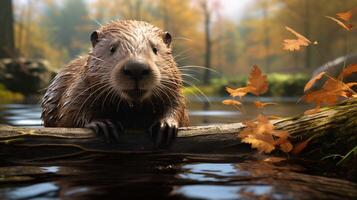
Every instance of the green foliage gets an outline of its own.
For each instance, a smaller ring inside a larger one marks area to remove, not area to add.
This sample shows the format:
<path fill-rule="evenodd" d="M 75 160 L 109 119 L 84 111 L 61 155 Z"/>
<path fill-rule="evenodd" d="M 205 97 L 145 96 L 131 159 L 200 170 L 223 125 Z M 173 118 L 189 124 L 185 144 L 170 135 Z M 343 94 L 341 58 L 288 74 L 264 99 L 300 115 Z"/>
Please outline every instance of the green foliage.
<path fill-rule="evenodd" d="M 268 75 L 269 91 L 263 96 L 301 96 L 303 93 L 303 89 L 306 82 L 311 78 L 307 75 L 303 74 L 289 74 L 273 73 Z M 200 85 L 196 87 L 200 88 L 207 96 L 228 95 L 224 88 L 228 86 L 234 88 L 241 87 L 245 86 L 247 82 L 247 76 L 238 76 L 230 79 L 224 78 L 214 78 L 209 86 Z M 191 87 L 185 87 L 184 94 L 190 95 L 189 91 L 195 91 L 195 89 Z"/>
<path fill-rule="evenodd" d="M 13 92 L 10 91 L 6 89 L 6 87 L 2 84 L 0 84 L 0 103 L 4 103 L 12 101 L 20 101 L 24 99 L 24 97 L 21 93 Z"/>

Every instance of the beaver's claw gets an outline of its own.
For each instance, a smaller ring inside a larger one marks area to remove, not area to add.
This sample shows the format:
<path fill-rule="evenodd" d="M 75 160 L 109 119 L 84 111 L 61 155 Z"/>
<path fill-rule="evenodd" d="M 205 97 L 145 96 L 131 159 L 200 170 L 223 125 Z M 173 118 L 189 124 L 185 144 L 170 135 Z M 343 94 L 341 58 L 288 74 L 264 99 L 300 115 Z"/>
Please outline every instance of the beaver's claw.
<path fill-rule="evenodd" d="M 97 135 L 102 136 L 103 136 L 106 142 L 109 143 L 116 143 L 120 141 L 119 136 L 120 133 L 123 133 L 124 129 L 120 122 L 118 122 L 110 120 L 96 120 L 98 121 L 93 121 L 86 125 L 85 124 L 85 128 L 88 128 L 93 130 Z"/>
<path fill-rule="evenodd" d="M 165 119 L 156 124 L 151 127 L 149 131 L 154 143 L 156 147 L 161 148 L 166 148 L 170 146 L 172 144 L 176 137 L 178 132 L 178 123 L 174 120 L 169 119 Z"/>

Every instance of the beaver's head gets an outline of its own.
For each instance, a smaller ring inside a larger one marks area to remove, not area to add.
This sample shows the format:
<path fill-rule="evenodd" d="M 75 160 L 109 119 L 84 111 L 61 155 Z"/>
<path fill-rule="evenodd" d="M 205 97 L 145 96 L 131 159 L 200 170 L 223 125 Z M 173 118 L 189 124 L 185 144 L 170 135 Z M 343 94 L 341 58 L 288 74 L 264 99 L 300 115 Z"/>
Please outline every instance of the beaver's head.
<path fill-rule="evenodd" d="M 154 95 L 166 95 L 158 93 L 171 91 L 174 88 L 163 88 L 170 86 L 170 87 L 179 85 L 181 80 L 178 76 L 178 71 L 172 56 L 171 43 L 171 35 L 148 23 L 140 21 L 122 20 L 110 22 L 91 34 L 92 50 L 89 57 L 87 65 L 87 72 L 94 84 L 108 83 L 110 87 L 107 92 L 112 92 L 129 101 L 133 101 L 140 102 Z"/>

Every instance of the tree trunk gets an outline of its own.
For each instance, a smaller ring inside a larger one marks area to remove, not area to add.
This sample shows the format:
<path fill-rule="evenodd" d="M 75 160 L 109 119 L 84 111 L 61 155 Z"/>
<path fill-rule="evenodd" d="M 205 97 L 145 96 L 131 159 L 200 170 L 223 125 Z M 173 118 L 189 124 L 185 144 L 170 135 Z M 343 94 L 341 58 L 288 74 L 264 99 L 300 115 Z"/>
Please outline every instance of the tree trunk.
<path fill-rule="evenodd" d="M 204 21 L 205 39 L 205 67 L 207 68 L 204 73 L 203 82 L 205 84 L 209 84 L 210 82 L 210 77 L 211 59 L 211 45 L 212 47 L 211 40 L 211 31 L 210 27 L 211 23 L 211 15 L 208 7 L 208 3 L 207 0 L 203 0 L 202 3 L 202 7 L 204 15 Z"/>
<path fill-rule="evenodd" d="M 12 1 L 10 0 L 1 0 L 0 3 L 0 26 L 1 24 L 0 31 L 0 59 L 3 58 L 14 57 L 15 52 L 14 39 L 14 21 L 13 16 Z"/>
<path fill-rule="evenodd" d="M 91 130 L 82 128 L 24 128 L 5 126 L 0 126 L 0 151 L 4 157 L 8 154 L 9 158 L 28 155 L 30 159 L 36 156 L 49 156 L 60 155 L 64 153 L 83 152 L 141 153 L 157 151 L 153 146 L 149 136 L 141 131 L 132 131 L 121 135 L 121 143 L 115 144 L 106 144 L 101 138 L 97 137 Z M 290 134 L 292 143 L 295 144 L 305 140 L 310 139 L 309 143 L 303 151 L 301 155 L 307 158 L 316 159 L 320 159 L 325 156 L 333 154 L 345 154 L 357 145 L 357 98 L 343 103 L 339 105 L 322 109 L 319 113 L 305 116 L 305 115 L 273 121 L 277 128 L 283 130 L 287 130 Z M 252 151 L 247 144 L 242 144 L 237 136 L 244 127 L 241 123 L 233 123 L 233 124 L 187 127 L 180 128 L 176 141 L 170 149 L 164 151 L 171 153 L 211 153 L 240 154 Z"/>

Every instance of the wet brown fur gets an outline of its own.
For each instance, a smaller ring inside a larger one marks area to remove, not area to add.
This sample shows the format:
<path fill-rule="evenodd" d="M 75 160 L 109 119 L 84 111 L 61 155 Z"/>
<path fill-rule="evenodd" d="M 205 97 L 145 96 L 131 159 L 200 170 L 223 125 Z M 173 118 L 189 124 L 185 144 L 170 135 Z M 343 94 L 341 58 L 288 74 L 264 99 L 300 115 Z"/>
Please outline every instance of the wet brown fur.
<path fill-rule="evenodd" d="M 163 31 L 149 23 L 137 21 L 121 21 L 117 20 L 103 26 L 98 30 L 99 34 L 99 43 L 91 50 L 87 56 L 79 57 L 68 64 L 54 79 L 50 85 L 42 101 L 42 117 L 45 127 L 83 127 L 94 120 L 111 119 L 120 121 L 124 127 L 135 128 L 146 128 L 161 120 L 175 120 L 179 126 L 188 126 L 188 117 L 185 104 L 185 100 L 181 90 L 182 84 L 181 74 L 177 67 L 172 55 L 171 46 L 166 46 L 162 39 Z M 149 97 L 141 101 L 133 101 L 117 88 L 115 84 L 122 86 L 128 83 L 124 80 L 118 80 L 114 84 L 112 80 L 115 66 L 119 63 L 126 59 L 129 55 L 143 58 L 149 60 L 153 66 L 156 66 L 161 76 L 147 81 L 158 81 L 158 85 L 152 89 L 153 91 Z M 112 42 L 117 40 L 119 45 L 118 55 L 114 60 L 106 54 L 107 48 L 106 42 Z M 152 45 L 156 45 L 159 51 L 156 57 L 147 50 Z"/>

